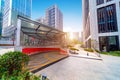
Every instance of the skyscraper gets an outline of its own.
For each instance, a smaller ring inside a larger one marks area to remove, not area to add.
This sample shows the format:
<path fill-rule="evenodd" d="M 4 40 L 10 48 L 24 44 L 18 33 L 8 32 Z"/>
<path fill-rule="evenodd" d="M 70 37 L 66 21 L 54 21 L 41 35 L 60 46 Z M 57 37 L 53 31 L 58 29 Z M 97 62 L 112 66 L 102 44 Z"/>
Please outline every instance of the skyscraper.
<path fill-rule="evenodd" d="M 120 48 L 120 0 L 82 0 L 83 12 L 83 30 L 84 40 L 83 40 L 86 47 L 94 47 L 94 48 L 99 50 L 102 51 L 110 51 L 119 50 Z"/>
<path fill-rule="evenodd" d="M 4 4 L 4 0 L 0 0 L 0 36 L 2 34 L 2 30 L 3 18 L 3 12 Z"/>
<path fill-rule="evenodd" d="M 35 20 L 43 24 L 46 24 L 46 21 L 44 17 L 41 17 Z"/>
<path fill-rule="evenodd" d="M 61 30 L 62 32 L 63 30 L 63 15 L 59 8 L 58 9 L 57 5 L 54 5 L 50 7 L 46 10 L 46 21 L 47 25 L 54 27 L 57 29 Z"/>
<path fill-rule="evenodd" d="M 31 16 L 31 10 L 32 4 L 32 0 L 5 0 L 4 14 L 3 19 L 3 27 L 2 34 L 3 36 L 7 36 L 13 33 L 13 31 L 17 23 L 17 15 L 20 15 L 24 17 L 30 18 Z"/>

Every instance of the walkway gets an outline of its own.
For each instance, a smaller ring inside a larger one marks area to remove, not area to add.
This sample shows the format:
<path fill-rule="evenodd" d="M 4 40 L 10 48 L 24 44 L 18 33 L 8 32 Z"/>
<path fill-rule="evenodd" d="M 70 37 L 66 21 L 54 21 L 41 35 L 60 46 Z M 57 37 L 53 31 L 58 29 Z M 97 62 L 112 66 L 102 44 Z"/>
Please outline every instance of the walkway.
<path fill-rule="evenodd" d="M 76 57 L 80 58 L 93 59 L 98 60 L 102 60 L 102 58 L 98 56 L 100 54 L 96 53 L 84 51 L 82 48 L 79 48 L 79 51 L 76 52 L 80 54 L 68 54 L 72 57 Z M 87 54 L 88 54 L 88 55 L 87 56 Z"/>
<path fill-rule="evenodd" d="M 4 46 L 0 46 L 0 55 L 2 55 L 8 52 L 12 51 L 13 52 L 14 51 L 14 47 L 10 46 L 6 47 L 8 46 L 2 47 Z"/>
<path fill-rule="evenodd" d="M 37 74 L 46 74 L 50 80 L 120 80 L 120 57 L 109 56 L 103 55 L 102 56 L 103 60 L 101 60 L 87 59 L 83 58 L 69 57 L 48 67 L 36 73 Z"/>

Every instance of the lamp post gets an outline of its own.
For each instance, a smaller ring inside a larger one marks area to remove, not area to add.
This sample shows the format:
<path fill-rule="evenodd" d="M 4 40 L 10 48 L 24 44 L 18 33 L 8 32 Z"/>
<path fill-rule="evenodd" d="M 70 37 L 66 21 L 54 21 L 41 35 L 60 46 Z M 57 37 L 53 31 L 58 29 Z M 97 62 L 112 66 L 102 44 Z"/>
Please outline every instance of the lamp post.
<path fill-rule="evenodd" d="M 14 37 L 12 37 L 13 45 L 14 47 Z"/>
<path fill-rule="evenodd" d="M 15 37 L 15 33 L 17 29 L 16 27 L 12 36 L 13 46 L 14 46 Z"/>

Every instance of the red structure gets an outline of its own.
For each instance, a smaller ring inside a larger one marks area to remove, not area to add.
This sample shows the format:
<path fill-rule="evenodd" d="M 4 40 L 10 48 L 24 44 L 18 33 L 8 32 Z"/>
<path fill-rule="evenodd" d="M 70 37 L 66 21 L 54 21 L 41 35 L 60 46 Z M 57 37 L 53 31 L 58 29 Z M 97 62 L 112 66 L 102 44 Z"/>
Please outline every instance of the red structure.
<path fill-rule="evenodd" d="M 60 48 L 24 48 L 23 47 L 22 52 L 29 55 L 40 53 L 53 51 L 59 51 L 61 55 L 62 54 L 67 54 L 67 51 L 64 50 Z"/>

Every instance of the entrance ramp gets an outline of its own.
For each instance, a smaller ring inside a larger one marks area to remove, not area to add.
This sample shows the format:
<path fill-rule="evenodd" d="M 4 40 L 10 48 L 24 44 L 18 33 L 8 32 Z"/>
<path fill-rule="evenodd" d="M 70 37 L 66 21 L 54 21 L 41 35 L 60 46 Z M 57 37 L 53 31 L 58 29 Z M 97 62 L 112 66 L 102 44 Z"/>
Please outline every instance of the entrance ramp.
<path fill-rule="evenodd" d="M 48 66 L 61 60 L 68 57 L 67 53 L 66 55 L 60 54 L 60 52 L 56 51 L 52 51 L 52 52 L 38 53 L 39 54 L 30 55 L 30 60 L 28 65 L 28 69 L 32 72 L 34 73 L 37 72 L 42 69 Z"/>

